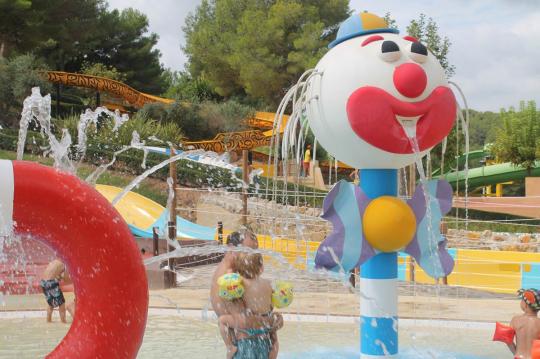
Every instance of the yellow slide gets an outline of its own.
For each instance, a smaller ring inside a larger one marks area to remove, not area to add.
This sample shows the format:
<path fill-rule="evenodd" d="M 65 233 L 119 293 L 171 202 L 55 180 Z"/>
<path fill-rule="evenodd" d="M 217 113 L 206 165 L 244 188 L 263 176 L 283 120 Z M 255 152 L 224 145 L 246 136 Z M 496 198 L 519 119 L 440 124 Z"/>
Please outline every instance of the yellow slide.
<path fill-rule="evenodd" d="M 134 235 L 148 238 L 152 237 L 152 227 L 158 227 L 161 231 L 167 229 L 168 212 L 164 207 L 153 201 L 139 194 L 132 192 L 128 192 L 126 196 L 115 205 L 115 207 L 127 223 Z M 302 268 L 310 261 L 319 244 L 318 242 L 299 241 L 282 238 L 273 239 L 267 235 L 257 235 L 259 245 L 261 249 L 271 250 L 282 254 L 288 261 Z M 212 240 L 217 238 L 215 228 L 202 226 L 188 221 L 181 217 L 177 217 L 177 237 Z M 96 190 L 111 202 L 123 189 L 107 185 L 96 185 Z M 226 235 L 231 231 L 226 231 Z"/>
<path fill-rule="evenodd" d="M 158 228 L 158 233 L 163 234 L 167 233 L 168 211 L 161 205 L 143 196 L 133 192 L 130 192 L 115 205 L 116 208 L 128 225 L 133 235 L 140 237 L 152 238 L 154 226 Z M 181 217 L 177 216 L 177 237 L 193 239 L 210 240 L 214 240 L 216 236 L 216 229 L 199 225 L 191 222 Z M 105 185 L 96 185 L 96 190 L 111 202 L 122 190 L 121 188 Z"/>

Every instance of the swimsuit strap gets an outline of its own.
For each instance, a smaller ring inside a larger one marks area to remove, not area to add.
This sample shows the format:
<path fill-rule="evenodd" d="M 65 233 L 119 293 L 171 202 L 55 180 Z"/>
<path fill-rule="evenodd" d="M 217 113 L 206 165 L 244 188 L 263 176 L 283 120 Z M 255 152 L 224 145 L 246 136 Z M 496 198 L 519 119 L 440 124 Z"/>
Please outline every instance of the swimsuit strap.
<path fill-rule="evenodd" d="M 269 334 L 269 329 L 267 328 L 248 328 L 244 329 L 238 329 L 238 331 L 243 333 L 249 336 L 249 337 L 260 336 Z"/>
<path fill-rule="evenodd" d="M 249 309 L 245 309 L 246 315 L 256 316 L 265 317 L 269 317 L 273 315 L 273 308 L 271 308 L 268 312 L 260 314 L 256 313 Z"/>

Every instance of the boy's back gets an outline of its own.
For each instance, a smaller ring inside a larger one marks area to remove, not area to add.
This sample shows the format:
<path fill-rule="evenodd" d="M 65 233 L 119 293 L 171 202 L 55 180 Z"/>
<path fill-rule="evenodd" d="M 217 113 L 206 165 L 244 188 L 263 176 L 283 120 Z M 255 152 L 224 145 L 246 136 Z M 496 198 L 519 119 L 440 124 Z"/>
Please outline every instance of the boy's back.
<path fill-rule="evenodd" d="M 245 292 L 243 297 L 246 309 L 255 315 L 261 315 L 263 316 L 269 314 L 272 310 L 272 286 L 269 280 L 259 277 L 252 279 L 244 279 Z"/>
<path fill-rule="evenodd" d="M 540 339 L 540 318 L 529 314 L 523 314 L 514 317 L 509 325 L 516 331 L 516 350 L 515 357 L 517 358 L 530 359 L 533 340 Z"/>
<path fill-rule="evenodd" d="M 245 291 L 243 296 L 243 300 L 246 310 L 249 315 L 250 320 L 246 320 L 244 324 L 249 328 L 273 326 L 268 321 L 272 316 L 272 286 L 269 280 L 261 278 L 263 270 L 263 259 L 261 254 L 255 253 L 251 254 L 238 256 L 235 265 L 238 272 L 243 278 Z"/>
<path fill-rule="evenodd" d="M 46 268 L 43 274 L 43 278 L 41 279 L 48 280 L 60 280 L 62 277 L 65 271 L 65 266 L 60 260 L 56 259 L 52 261 L 51 261 Z"/>

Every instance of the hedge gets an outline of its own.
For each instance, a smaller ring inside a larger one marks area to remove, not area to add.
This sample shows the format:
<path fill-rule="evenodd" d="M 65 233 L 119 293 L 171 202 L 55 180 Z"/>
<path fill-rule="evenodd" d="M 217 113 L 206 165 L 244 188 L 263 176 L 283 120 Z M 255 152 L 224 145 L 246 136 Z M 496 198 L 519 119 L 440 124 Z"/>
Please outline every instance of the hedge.
<path fill-rule="evenodd" d="M 241 181 L 242 175 L 241 170 L 234 173 L 231 170 L 182 159 L 177 162 L 177 176 L 179 185 L 198 188 L 222 188 L 232 192 L 240 191 L 242 187 Z M 134 175 L 139 175 L 149 168 L 160 163 L 169 157 L 164 154 L 149 153 L 146 162 L 146 168 L 141 168 L 143 154 L 141 150 L 131 149 L 118 155 L 115 162 L 110 168 Z M 97 166 L 108 163 L 112 160 L 114 152 L 120 149 L 110 144 L 88 142 L 85 161 Z M 319 196 L 327 192 L 309 187 L 287 183 L 287 192 L 297 191 L 299 194 L 308 193 L 304 196 L 298 197 L 298 204 L 314 207 L 321 207 L 323 199 Z M 28 131 L 25 152 L 35 154 L 42 153 L 44 147 L 48 146 L 48 141 L 43 138 L 39 132 Z M 2 129 L 0 133 L 0 149 L 12 151 L 17 151 L 18 131 L 11 129 Z M 256 184 L 251 184 L 248 189 L 248 193 L 252 196 L 258 196 L 262 198 L 272 199 L 272 194 L 266 195 L 266 186 L 268 181 L 269 190 L 273 189 L 273 179 L 257 178 L 255 180 Z M 169 175 L 169 168 L 167 166 L 152 174 L 151 177 L 165 180 Z M 285 199 L 282 195 L 284 185 L 282 181 L 278 181 L 276 185 L 278 189 L 276 198 L 279 203 L 284 203 Z M 297 205 L 296 196 L 287 196 L 287 205 Z M 76 154 L 76 147 L 72 146 L 71 153 Z M 310 196 L 314 191 L 318 197 Z"/>

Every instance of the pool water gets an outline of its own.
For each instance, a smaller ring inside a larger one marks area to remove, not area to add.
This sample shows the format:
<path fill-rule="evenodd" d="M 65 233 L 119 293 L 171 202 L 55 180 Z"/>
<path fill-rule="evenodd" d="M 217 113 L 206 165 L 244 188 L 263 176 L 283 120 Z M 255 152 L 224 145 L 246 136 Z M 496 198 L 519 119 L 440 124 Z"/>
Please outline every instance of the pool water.
<path fill-rule="evenodd" d="M 474 359 L 472 358 L 487 359 L 508 358 L 510 354 L 505 345 L 491 341 L 492 332 L 486 325 L 479 329 L 449 327 L 419 326 L 411 322 L 405 325 L 400 324 L 400 336 L 401 358 Z M 138 358 L 157 358 L 161 359 L 174 358 L 225 358 L 225 351 L 214 320 L 209 321 L 176 315 L 150 315 L 143 343 Z M 279 332 L 280 346 L 280 358 L 288 359 L 305 358 L 321 359 L 325 358 L 346 359 L 359 357 L 358 342 L 358 325 L 351 323 L 311 323 L 292 321 L 285 323 L 285 327 Z M 19 359 L 43 357 L 52 350 L 66 333 L 70 326 L 57 322 L 48 325 L 43 318 L 0 318 L 0 358 L 15 358 Z"/>

